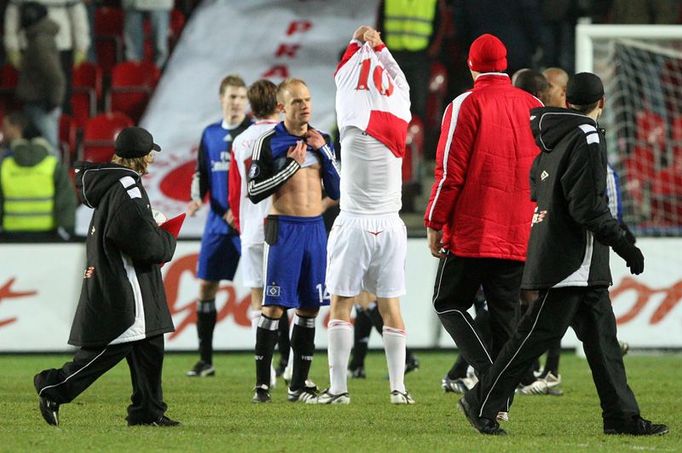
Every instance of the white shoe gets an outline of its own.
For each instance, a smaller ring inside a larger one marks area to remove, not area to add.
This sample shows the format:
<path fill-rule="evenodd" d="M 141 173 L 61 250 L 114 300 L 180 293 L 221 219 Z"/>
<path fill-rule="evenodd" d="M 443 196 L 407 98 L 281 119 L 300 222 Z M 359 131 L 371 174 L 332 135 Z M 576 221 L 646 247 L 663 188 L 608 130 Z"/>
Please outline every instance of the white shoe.
<path fill-rule="evenodd" d="M 496 419 L 499 423 L 500 421 L 507 422 L 509 421 L 509 413 L 507 412 L 501 411 L 497 413 Z"/>
<path fill-rule="evenodd" d="M 415 401 L 406 390 L 404 393 L 397 390 L 393 390 L 390 395 L 390 402 L 393 404 L 415 404 Z"/>
<path fill-rule="evenodd" d="M 333 394 L 326 388 L 317 398 L 317 404 L 342 404 L 346 405 L 350 404 L 350 397 L 348 392 L 337 394 Z"/>
<path fill-rule="evenodd" d="M 536 379 L 534 382 L 528 385 L 522 386 L 518 389 L 518 393 L 525 395 L 541 395 L 548 394 L 549 386 L 548 388 L 547 382 L 543 379 Z"/>
<path fill-rule="evenodd" d="M 557 386 L 561 384 L 562 380 L 560 375 L 556 376 L 552 373 L 550 371 L 544 379 L 546 381 L 547 385 L 548 388 L 552 388 Z"/>

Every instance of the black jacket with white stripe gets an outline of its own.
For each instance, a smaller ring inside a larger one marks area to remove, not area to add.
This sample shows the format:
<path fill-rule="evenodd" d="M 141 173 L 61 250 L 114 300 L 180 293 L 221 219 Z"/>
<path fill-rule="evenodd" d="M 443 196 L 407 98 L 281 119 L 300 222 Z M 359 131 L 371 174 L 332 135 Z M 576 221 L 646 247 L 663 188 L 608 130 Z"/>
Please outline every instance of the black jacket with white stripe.
<path fill-rule="evenodd" d="M 594 120 L 578 112 L 559 108 L 536 108 L 531 111 L 531 127 L 537 143 L 542 151 L 534 161 L 530 174 L 531 198 L 538 203 L 533 217 L 522 286 L 526 289 L 544 289 L 554 287 L 608 286 L 612 283 L 609 265 L 609 247 L 623 240 L 624 232 L 611 214 L 607 203 L 606 188 L 607 161 L 605 138 Z"/>
<path fill-rule="evenodd" d="M 86 246 L 87 259 L 84 271 L 82 290 L 70 334 L 69 343 L 76 346 L 91 347 L 130 342 L 173 331 L 174 327 L 167 305 L 164 287 L 160 271 L 160 264 L 171 260 L 177 243 L 171 234 L 159 228 L 153 218 L 149 200 L 138 174 L 131 169 L 111 163 L 103 164 L 82 163 L 77 165 L 76 187 L 83 202 L 94 210 L 87 237 Z"/>

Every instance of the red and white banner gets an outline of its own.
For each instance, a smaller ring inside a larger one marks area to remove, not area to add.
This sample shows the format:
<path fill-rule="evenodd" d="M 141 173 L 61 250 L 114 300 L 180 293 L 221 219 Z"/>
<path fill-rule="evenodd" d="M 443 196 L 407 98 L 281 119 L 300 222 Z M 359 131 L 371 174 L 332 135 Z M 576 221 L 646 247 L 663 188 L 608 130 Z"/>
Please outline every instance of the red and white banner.
<path fill-rule="evenodd" d="M 1 245 L 0 251 L 0 352 L 63 351 L 68 349 L 67 341 L 80 290 L 85 263 L 84 244 L 40 244 L 36 245 Z M 632 347 L 667 348 L 682 348 L 682 260 L 677 252 L 682 246 L 682 239 L 642 239 L 638 241 L 646 258 L 646 272 L 638 277 L 630 276 L 619 257 L 612 255 L 614 284 L 611 293 L 619 330 L 619 339 L 629 342 Z M 424 348 L 454 346 L 448 334 L 444 332 L 432 308 L 431 299 L 438 260 L 430 257 L 424 239 L 409 239 L 406 268 L 407 294 L 401 301 L 410 346 Z M 195 306 L 200 285 L 194 275 L 199 247 L 199 242 L 180 242 L 174 258 L 162 268 L 168 302 L 177 331 L 167 336 L 167 349 L 172 350 L 195 350 L 197 346 Z M 221 350 L 248 350 L 253 348 L 254 340 L 247 315 L 250 302 L 249 290 L 241 285 L 239 270 L 234 283 L 223 282 L 217 295 L 218 319 L 214 337 L 215 348 Z M 323 309 L 318 319 L 317 347 L 323 348 L 327 345 L 326 324 L 328 311 Z M 564 347 L 576 345 L 575 337 L 571 329 L 562 343 Z M 374 333 L 369 346 L 381 347 L 381 338 Z"/>
<path fill-rule="evenodd" d="M 199 141 L 204 127 L 221 119 L 218 89 L 221 81 L 227 74 L 238 73 L 249 84 L 261 78 L 267 78 L 277 83 L 288 77 L 301 78 L 308 84 L 312 97 L 312 124 L 321 129 L 329 131 L 335 127 L 335 88 L 333 76 L 339 56 L 360 24 L 376 24 L 377 0 L 346 0 L 342 2 L 323 0 L 222 0 L 202 2 L 186 25 L 140 125 L 149 130 L 163 151 L 157 155 L 150 174 L 144 180 L 153 206 L 170 217 L 184 211 L 189 200 L 191 175 L 194 171 Z M 199 238 L 203 231 L 206 213 L 205 207 L 196 217 L 186 219 L 182 233 L 183 237 Z M 77 232 L 86 233 L 91 214 L 86 207 L 79 209 Z"/>

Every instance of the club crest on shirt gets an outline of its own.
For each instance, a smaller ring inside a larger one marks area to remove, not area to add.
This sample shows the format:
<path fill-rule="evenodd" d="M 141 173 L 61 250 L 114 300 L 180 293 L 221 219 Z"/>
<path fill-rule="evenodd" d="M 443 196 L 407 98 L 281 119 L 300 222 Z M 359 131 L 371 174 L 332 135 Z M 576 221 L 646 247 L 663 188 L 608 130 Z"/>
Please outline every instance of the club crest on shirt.
<path fill-rule="evenodd" d="M 253 179 L 257 177 L 259 175 L 260 171 L 258 165 L 253 164 L 250 166 L 249 173 L 249 179 Z"/>

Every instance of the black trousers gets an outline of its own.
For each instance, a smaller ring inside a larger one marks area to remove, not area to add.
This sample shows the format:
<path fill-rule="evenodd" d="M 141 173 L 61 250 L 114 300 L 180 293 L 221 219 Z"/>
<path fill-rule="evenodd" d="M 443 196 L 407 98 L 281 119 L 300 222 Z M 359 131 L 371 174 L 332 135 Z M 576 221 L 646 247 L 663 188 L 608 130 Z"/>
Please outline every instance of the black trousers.
<path fill-rule="evenodd" d="M 486 258 L 463 258 L 449 254 L 440 259 L 435 283 L 433 300 L 434 308 L 444 326 L 460 350 L 460 354 L 479 374 L 484 373 L 492 366 L 494 359 L 515 330 L 516 318 L 524 262 Z M 482 287 L 488 307 L 490 323 L 491 345 L 487 345 L 486 337 L 467 311 L 474 303 L 478 287 Z"/>
<path fill-rule="evenodd" d="M 36 375 L 34 383 L 38 394 L 60 404 L 69 403 L 85 390 L 101 376 L 125 358 L 129 366 L 132 384 L 131 405 L 128 406 L 128 415 L 127 419 L 129 423 L 148 423 L 156 420 L 165 413 L 167 406 L 163 401 L 162 386 L 162 370 L 164 354 L 164 335 L 159 335 L 134 342 L 106 346 L 99 348 L 82 348 L 76 352 L 72 361 L 65 364 L 59 369 L 47 369 Z"/>
<path fill-rule="evenodd" d="M 532 303 L 519 324 L 516 332 L 498 355 L 493 365 L 474 388 L 464 395 L 467 400 L 478 412 L 478 416 L 494 420 L 499 408 L 516 387 L 532 361 L 539 357 L 554 342 L 562 338 L 570 325 L 583 343 L 586 356 L 599 397 L 605 426 L 621 426 L 633 417 L 639 415 L 639 410 L 634 394 L 628 386 L 621 352 L 616 335 L 616 323 L 607 287 L 568 287 L 541 291 L 537 300 Z"/>

